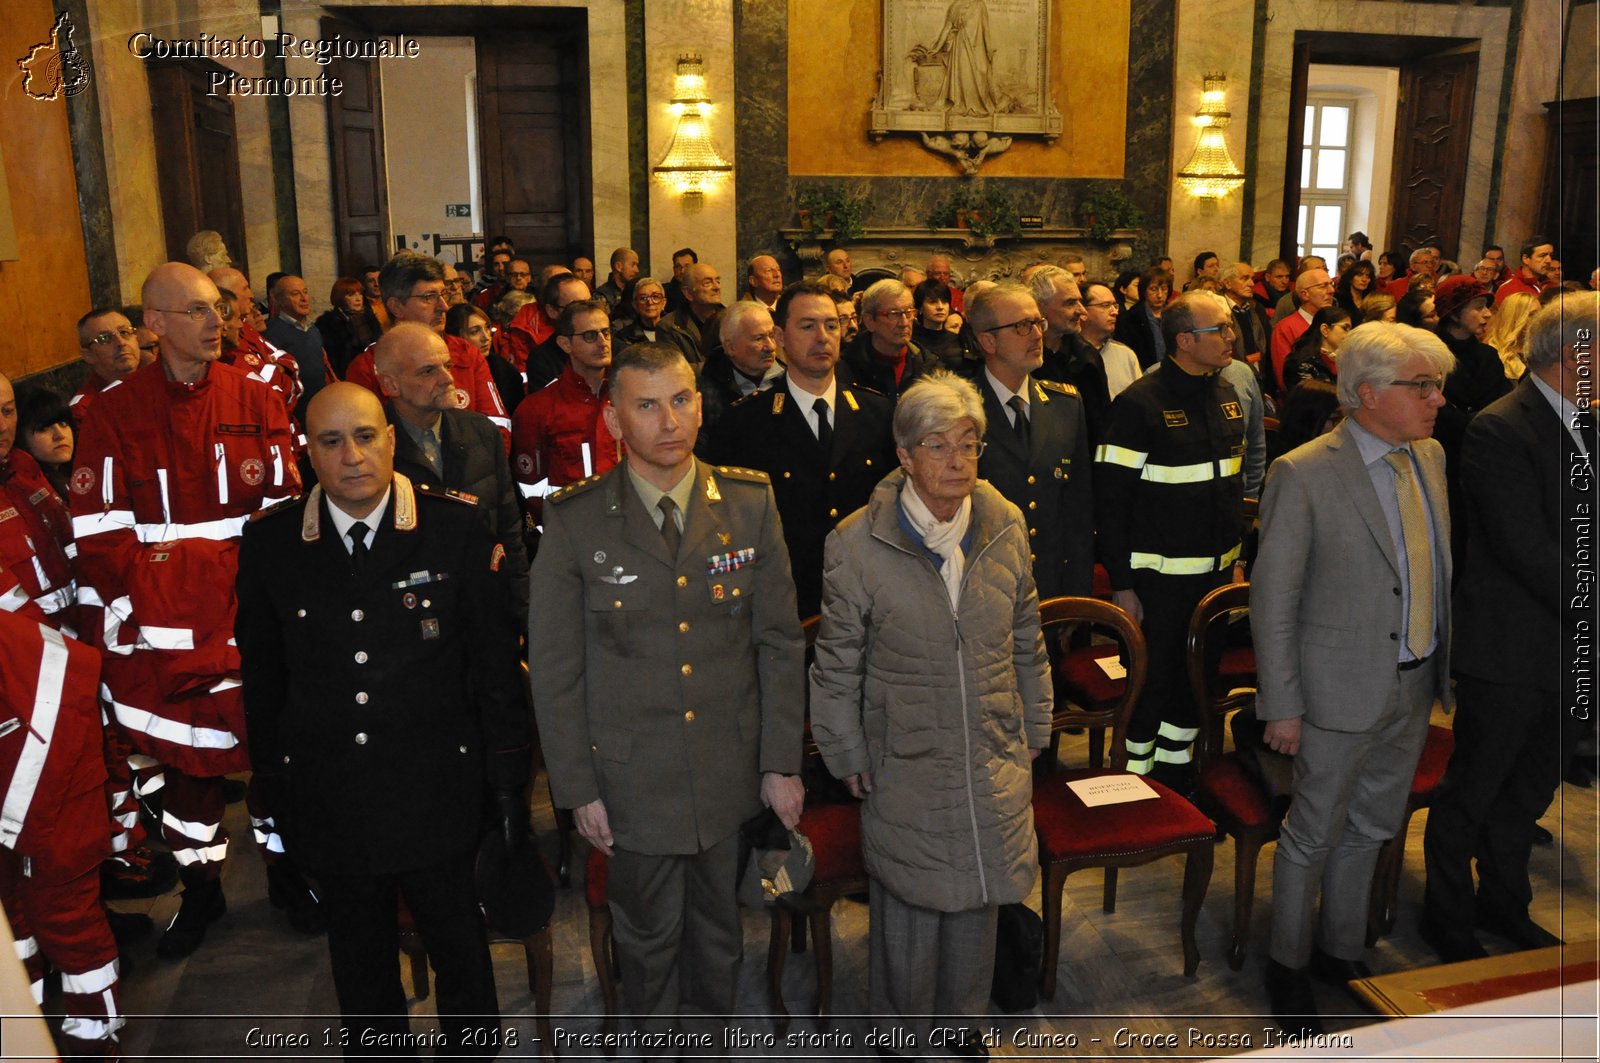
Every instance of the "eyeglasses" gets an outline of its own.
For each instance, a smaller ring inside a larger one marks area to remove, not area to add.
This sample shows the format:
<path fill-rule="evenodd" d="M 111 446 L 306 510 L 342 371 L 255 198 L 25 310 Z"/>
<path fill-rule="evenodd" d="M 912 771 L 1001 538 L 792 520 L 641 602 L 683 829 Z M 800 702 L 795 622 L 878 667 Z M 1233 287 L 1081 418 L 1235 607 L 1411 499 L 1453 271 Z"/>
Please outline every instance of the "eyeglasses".
<path fill-rule="evenodd" d="M 1325 281 L 1313 284 L 1309 284 L 1304 287 L 1307 292 L 1311 291 L 1329 288 L 1333 286 L 1332 281 Z"/>
<path fill-rule="evenodd" d="M 159 340 L 145 345 L 140 345 L 139 350 L 144 353 L 149 354 L 155 354 L 159 352 Z"/>
<path fill-rule="evenodd" d="M 988 328 L 982 331 L 993 333 L 1009 329 L 1017 336 L 1027 336 L 1032 332 L 1045 332 L 1049 322 L 1042 318 L 1024 318 L 1016 321 Z"/>
<path fill-rule="evenodd" d="M 1236 326 L 1232 323 L 1226 323 L 1216 326 L 1186 330 L 1193 335 L 1212 333 L 1236 333 Z"/>
<path fill-rule="evenodd" d="M 1081 305 L 1086 309 L 1092 309 L 1104 307 L 1113 307 L 1118 306 L 1114 300 L 1085 302 Z"/>
<path fill-rule="evenodd" d="M 946 461 L 953 453 L 965 460 L 975 460 L 983 454 L 988 444 L 984 441 L 968 439 L 955 444 L 940 440 L 925 440 L 916 445 L 922 448 L 936 461 Z"/>
<path fill-rule="evenodd" d="M 147 307 L 161 313 L 180 314 L 187 316 L 191 321 L 196 323 L 203 322 L 209 314 L 214 314 L 220 319 L 226 320 L 229 308 L 227 302 L 219 301 L 213 305 L 201 304 L 181 309 L 171 309 Z"/>
<path fill-rule="evenodd" d="M 1388 386 L 1409 388 L 1413 390 L 1418 398 L 1426 400 L 1442 390 L 1443 380 L 1439 378 L 1428 378 L 1420 380 L 1393 380 L 1386 382 Z"/>
<path fill-rule="evenodd" d="M 609 342 L 611 334 L 609 329 L 590 329 L 579 332 L 566 333 L 571 338 L 580 338 L 585 342 L 591 344 L 600 342 L 602 338 Z"/>
<path fill-rule="evenodd" d="M 664 294 L 656 291 L 655 293 L 641 294 L 636 295 L 635 300 L 637 302 L 649 304 L 662 303 L 666 302 Z"/>
<path fill-rule="evenodd" d="M 911 308 L 898 308 L 878 311 L 877 314 L 880 318 L 888 318 L 903 322 L 910 320 L 916 316 L 916 310 Z"/>
<path fill-rule="evenodd" d="M 431 304 L 444 304 L 448 302 L 448 297 L 446 293 L 442 292 L 415 293 L 407 297 L 407 300 L 416 300 Z"/>
<path fill-rule="evenodd" d="M 92 337 L 88 344 L 92 346 L 108 346 L 116 342 L 120 339 L 130 339 L 136 337 L 137 329 L 132 326 L 123 326 L 110 331 L 101 332 Z"/>

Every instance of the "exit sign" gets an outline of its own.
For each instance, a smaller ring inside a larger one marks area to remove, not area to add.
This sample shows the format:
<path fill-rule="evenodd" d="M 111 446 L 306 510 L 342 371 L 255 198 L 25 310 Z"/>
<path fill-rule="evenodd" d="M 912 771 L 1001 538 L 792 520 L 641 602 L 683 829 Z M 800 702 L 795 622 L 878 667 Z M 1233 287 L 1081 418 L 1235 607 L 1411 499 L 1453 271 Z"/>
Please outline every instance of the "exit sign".
<path fill-rule="evenodd" d="M 470 203 L 452 203 L 446 205 L 445 212 L 445 216 L 451 218 L 469 218 L 471 215 L 471 207 Z"/>

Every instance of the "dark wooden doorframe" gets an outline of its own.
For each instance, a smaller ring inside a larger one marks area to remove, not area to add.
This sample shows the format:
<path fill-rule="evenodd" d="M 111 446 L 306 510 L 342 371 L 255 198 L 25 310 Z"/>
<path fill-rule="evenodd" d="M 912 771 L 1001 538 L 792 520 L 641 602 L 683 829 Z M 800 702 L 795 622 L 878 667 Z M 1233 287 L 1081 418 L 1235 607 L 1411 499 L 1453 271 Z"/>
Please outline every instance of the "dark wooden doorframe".
<path fill-rule="evenodd" d="M 340 58 L 331 63 L 327 75 L 344 81 L 344 93 L 327 97 L 328 135 L 333 187 L 336 269 L 343 276 L 360 276 L 359 270 L 379 267 L 389 258 L 387 178 L 383 142 L 382 97 L 377 59 Z M 370 39 L 372 35 L 353 23 L 325 16 L 321 21 L 323 38 Z"/>
<path fill-rule="evenodd" d="M 1427 245 L 1439 246 L 1447 259 L 1459 256 L 1462 215 L 1479 58 L 1477 50 L 1460 51 L 1413 61 L 1401 67 L 1400 99 L 1394 156 L 1389 245 L 1405 254 Z"/>
<path fill-rule="evenodd" d="M 1296 238 L 1301 189 L 1304 130 L 1304 114 L 1309 88 L 1309 69 L 1311 62 L 1311 44 L 1297 40 L 1293 50 L 1289 104 L 1290 111 L 1284 182 L 1283 210 L 1280 220 L 1280 245 L 1279 256 L 1284 262 L 1298 263 L 1298 242 Z"/>
<path fill-rule="evenodd" d="M 164 232 L 169 260 L 187 261 L 187 242 L 196 232 L 209 229 L 220 233 L 237 267 L 248 270 L 236 126 L 232 101 L 227 97 L 208 94 L 209 77 L 225 69 L 207 58 L 149 62 L 146 67 L 150 91 L 154 139 L 164 147 L 157 157 Z"/>

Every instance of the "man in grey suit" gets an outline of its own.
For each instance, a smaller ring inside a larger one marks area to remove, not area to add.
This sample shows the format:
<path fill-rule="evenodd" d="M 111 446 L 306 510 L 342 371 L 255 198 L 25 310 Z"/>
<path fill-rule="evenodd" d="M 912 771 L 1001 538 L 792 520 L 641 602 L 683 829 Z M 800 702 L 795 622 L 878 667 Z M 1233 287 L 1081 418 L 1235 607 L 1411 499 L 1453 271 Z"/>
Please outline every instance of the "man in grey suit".
<path fill-rule="evenodd" d="M 1361 960 L 1369 893 L 1379 848 L 1399 826 L 1435 696 L 1449 707 L 1450 541 L 1443 451 L 1430 435 L 1454 358 L 1434 334 L 1404 325 L 1372 322 L 1353 331 L 1340 351 L 1339 396 L 1347 417 L 1339 428 L 1281 457 L 1272 468 L 1262 504 L 1261 548 L 1252 576 L 1250 601 L 1259 677 L 1257 709 L 1270 747 L 1294 758 L 1294 798 L 1281 832 L 1274 868 L 1273 930 L 1266 978 L 1274 1015 L 1295 1035 L 1321 1032 L 1309 975 L 1337 985 L 1370 973 Z"/>
<path fill-rule="evenodd" d="M 608 893 L 626 1008 L 643 1031 L 665 1030 L 679 1013 L 717 1020 L 731 1014 L 743 939 L 735 897 L 739 826 L 767 804 L 791 828 L 802 809 L 803 642 L 780 520 L 766 473 L 704 465 L 692 457 L 701 415 L 693 372 L 676 347 L 638 343 L 622 350 L 613 361 L 606 426 L 627 444 L 628 457 L 610 472 L 569 485 L 546 500 L 544 536 L 532 572 L 535 707 L 556 806 L 572 809 L 580 834 L 610 857 Z"/>

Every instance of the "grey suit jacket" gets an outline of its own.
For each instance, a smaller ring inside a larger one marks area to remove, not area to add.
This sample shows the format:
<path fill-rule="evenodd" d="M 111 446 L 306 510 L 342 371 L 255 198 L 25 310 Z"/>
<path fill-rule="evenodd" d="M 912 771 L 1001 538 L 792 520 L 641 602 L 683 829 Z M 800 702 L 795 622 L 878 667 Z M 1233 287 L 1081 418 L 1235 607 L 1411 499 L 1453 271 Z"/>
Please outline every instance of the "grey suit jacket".
<path fill-rule="evenodd" d="M 1280 458 L 1272 465 L 1262 503 L 1261 549 L 1251 575 L 1250 608 L 1258 671 L 1257 715 L 1266 720 L 1302 718 L 1325 730 L 1358 732 L 1376 725 L 1395 682 L 1403 618 L 1399 568 L 1389 527 L 1347 423 Z M 1435 583 L 1446 591 L 1438 595 L 1438 695 L 1449 709 L 1449 650 L 1451 642 L 1449 524 L 1443 449 L 1427 438 L 1413 443 L 1443 565 Z"/>
<path fill-rule="evenodd" d="M 535 708 L 555 805 L 575 808 L 603 798 L 617 846 L 640 855 L 693 854 L 727 838 L 759 810 L 760 772 L 798 773 L 801 765 L 804 706 L 804 647 L 780 520 L 766 474 L 695 462 L 695 490 L 675 559 L 628 477 L 626 461 L 601 476 L 578 482 L 551 496 L 545 508 L 545 531 L 532 570 L 531 663 Z"/>

